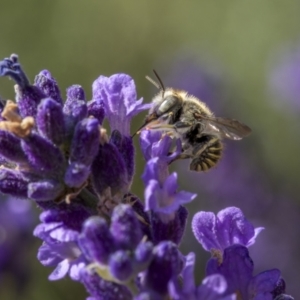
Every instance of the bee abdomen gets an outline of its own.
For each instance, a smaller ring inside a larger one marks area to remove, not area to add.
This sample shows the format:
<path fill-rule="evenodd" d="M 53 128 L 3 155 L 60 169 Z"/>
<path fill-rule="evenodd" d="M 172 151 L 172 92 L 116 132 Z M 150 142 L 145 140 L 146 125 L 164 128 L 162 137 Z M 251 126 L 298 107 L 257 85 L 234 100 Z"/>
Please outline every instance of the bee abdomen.
<path fill-rule="evenodd" d="M 216 142 L 206 148 L 200 155 L 193 158 L 190 165 L 190 170 L 197 171 L 197 172 L 206 171 L 215 166 L 218 162 L 220 160 L 223 148 L 221 141 L 217 140 Z"/>

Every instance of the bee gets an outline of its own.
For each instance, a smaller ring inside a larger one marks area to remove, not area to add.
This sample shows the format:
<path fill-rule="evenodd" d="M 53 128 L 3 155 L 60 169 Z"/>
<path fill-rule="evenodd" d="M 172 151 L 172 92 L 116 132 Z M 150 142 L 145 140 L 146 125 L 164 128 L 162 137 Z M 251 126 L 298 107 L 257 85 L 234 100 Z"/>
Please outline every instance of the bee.
<path fill-rule="evenodd" d="M 138 134 L 142 129 L 150 130 L 161 131 L 170 136 L 181 139 L 182 151 L 175 159 L 191 159 L 189 169 L 196 172 L 206 171 L 213 167 L 217 164 L 221 157 L 223 149 L 222 139 L 240 140 L 251 133 L 251 129 L 246 125 L 236 120 L 214 116 L 213 112 L 209 109 L 205 103 L 185 91 L 172 88 L 165 88 L 158 74 L 153 70 L 156 77 L 159 83 L 147 76 L 146 77 L 151 83 L 159 89 L 159 93 L 153 98 L 153 105 L 148 114 L 144 123 L 138 131 Z"/>

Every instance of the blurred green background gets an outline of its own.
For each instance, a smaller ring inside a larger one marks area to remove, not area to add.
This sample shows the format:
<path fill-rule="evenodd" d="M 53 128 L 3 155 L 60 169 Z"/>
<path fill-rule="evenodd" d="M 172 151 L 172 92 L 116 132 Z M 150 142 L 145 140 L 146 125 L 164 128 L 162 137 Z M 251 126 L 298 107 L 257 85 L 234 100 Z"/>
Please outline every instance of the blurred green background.
<path fill-rule="evenodd" d="M 246 140 L 232 146 L 242 152 L 246 147 L 245 161 L 251 158 L 251 164 L 267 178 L 269 190 L 274 194 L 280 193 L 280 197 L 271 199 L 264 207 L 264 215 L 260 211 L 259 199 L 255 199 L 256 207 L 248 212 L 242 196 L 237 195 L 232 203 L 214 200 L 214 189 L 204 191 L 202 196 L 189 205 L 190 215 L 201 209 L 210 209 L 215 212 L 229 205 L 240 205 L 247 217 L 258 226 L 263 226 L 272 234 L 269 239 L 266 232 L 258 238 L 266 242 L 252 248 L 256 272 L 269 268 L 280 267 L 287 282 L 288 292 L 296 296 L 300 295 L 299 272 L 300 235 L 291 235 L 291 231 L 299 233 L 300 216 L 299 197 L 300 143 L 298 130 L 300 122 L 289 110 L 282 111 L 272 104 L 273 98 L 268 92 L 268 74 L 274 53 L 285 43 L 297 43 L 300 36 L 299 1 L 291 0 L 260 0 L 242 1 L 238 0 L 216 1 L 153 1 L 123 0 L 105 1 L 30 0 L 24 1 L 0 0 L 0 58 L 6 57 L 16 52 L 31 81 L 41 69 L 48 69 L 57 80 L 63 92 L 70 84 L 80 84 L 85 88 L 87 96 L 91 99 L 91 84 L 100 74 L 108 76 L 115 73 L 122 72 L 130 74 L 135 80 L 139 97 L 144 97 L 144 101 L 150 102 L 155 89 L 144 79 L 154 68 L 161 74 L 167 86 L 175 86 L 178 82 L 172 82 L 170 71 L 177 62 L 181 52 L 195 60 L 204 61 L 209 69 L 209 63 L 218 64 L 226 75 L 223 82 L 227 81 L 226 102 L 220 103 L 219 115 L 238 118 L 253 128 L 253 135 Z M 24 267 L 28 269 L 28 281 L 19 296 L 16 287 L 14 274 L 8 270 L 0 278 L 0 299 L 44 300 L 61 299 L 84 299 L 86 295 L 83 287 L 67 278 L 57 282 L 49 282 L 47 277 L 51 270 L 44 267 L 37 261 L 36 254 L 41 241 L 34 238 L 31 244 L 16 255 L 24 256 Z M 204 253 L 191 234 L 189 218 L 186 237 L 182 245 L 182 251 L 186 254 L 190 251 L 197 252 L 197 282 L 201 281 L 208 254 Z M 171 168 L 179 172 L 180 185 L 182 189 L 200 193 L 199 184 L 206 174 L 191 175 L 187 170 L 189 162 L 181 162 Z M 145 165 L 139 150 L 137 154 L 136 179 L 132 188 L 135 193 L 143 198 L 143 184 L 140 178 Z M 13 82 L 0 77 L 0 95 L 5 99 L 14 97 Z M 281 223 L 276 224 L 278 214 L 284 214 L 283 210 L 273 209 L 282 201 L 287 209 Z M 135 117 L 131 131 L 138 128 L 145 114 Z M 283 258 L 284 264 L 271 259 L 274 253 Z M 292 209 L 294 220 L 299 221 L 292 223 L 289 216 Z M 283 228 L 282 223 L 291 225 Z M 176 74 L 179 81 L 181 74 Z"/>

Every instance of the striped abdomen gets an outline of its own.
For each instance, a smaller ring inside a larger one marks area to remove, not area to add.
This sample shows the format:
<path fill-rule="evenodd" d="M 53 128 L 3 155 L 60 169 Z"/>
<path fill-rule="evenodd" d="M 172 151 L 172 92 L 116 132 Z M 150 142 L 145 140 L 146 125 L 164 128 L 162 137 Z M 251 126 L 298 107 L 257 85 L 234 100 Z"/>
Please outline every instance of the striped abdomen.
<path fill-rule="evenodd" d="M 190 170 L 197 171 L 197 172 L 206 171 L 215 166 L 218 162 L 220 160 L 223 148 L 221 141 L 217 139 L 213 140 L 215 141 L 208 141 L 206 145 L 202 145 L 202 146 L 195 155 L 190 164 Z"/>

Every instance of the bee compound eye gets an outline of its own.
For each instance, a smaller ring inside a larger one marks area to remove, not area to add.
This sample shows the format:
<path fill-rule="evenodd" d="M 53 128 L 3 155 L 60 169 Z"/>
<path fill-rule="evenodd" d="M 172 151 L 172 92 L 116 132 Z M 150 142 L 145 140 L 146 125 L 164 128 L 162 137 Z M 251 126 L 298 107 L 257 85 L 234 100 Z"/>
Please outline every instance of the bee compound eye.
<path fill-rule="evenodd" d="M 158 107 L 157 112 L 158 116 L 162 116 L 161 115 L 168 112 L 172 110 L 180 104 L 180 101 L 178 97 L 171 95 L 166 97 L 165 98 L 161 105 Z"/>

